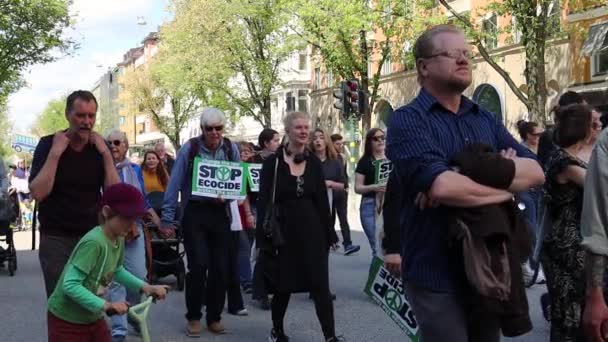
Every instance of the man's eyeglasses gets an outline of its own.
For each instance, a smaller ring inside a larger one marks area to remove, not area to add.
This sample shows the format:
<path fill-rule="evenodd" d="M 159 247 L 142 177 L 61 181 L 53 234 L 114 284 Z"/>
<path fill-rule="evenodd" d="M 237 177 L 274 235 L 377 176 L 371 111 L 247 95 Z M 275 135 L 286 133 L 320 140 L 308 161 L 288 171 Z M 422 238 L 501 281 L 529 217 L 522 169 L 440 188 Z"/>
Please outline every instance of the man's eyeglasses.
<path fill-rule="evenodd" d="M 385 140 L 385 136 L 383 135 L 381 136 L 375 136 L 371 138 L 373 141 L 378 142 L 384 142 Z"/>
<path fill-rule="evenodd" d="M 436 57 L 441 56 L 453 59 L 457 59 L 461 57 L 461 56 L 465 58 L 466 59 L 470 59 L 472 55 L 471 51 L 468 49 L 450 49 L 452 50 L 448 50 L 442 51 L 422 58 L 432 58 Z"/>
<path fill-rule="evenodd" d="M 542 132 L 538 132 L 530 133 L 531 136 L 539 137 L 543 135 L 544 132 L 540 131 Z"/>
<path fill-rule="evenodd" d="M 120 140 L 108 140 L 107 143 L 109 145 L 113 145 L 117 147 L 121 145 L 122 143 L 122 141 Z"/>
<path fill-rule="evenodd" d="M 210 132 L 214 131 L 215 130 L 217 132 L 222 132 L 224 127 L 225 126 L 222 125 L 218 126 L 205 126 L 205 131 Z"/>

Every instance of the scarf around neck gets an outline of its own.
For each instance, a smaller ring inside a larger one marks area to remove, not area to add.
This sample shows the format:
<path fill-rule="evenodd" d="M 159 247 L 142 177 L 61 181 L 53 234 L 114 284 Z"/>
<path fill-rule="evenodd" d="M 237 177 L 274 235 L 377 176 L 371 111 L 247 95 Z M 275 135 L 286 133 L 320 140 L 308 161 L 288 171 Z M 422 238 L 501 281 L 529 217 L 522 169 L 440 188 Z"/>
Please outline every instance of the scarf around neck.
<path fill-rule="evenodd" d="M 131 185 L 135 187 L 141 191 L 141 185 L 138 178 L 137 174 L 131 164 L 129 160 L 125 158 L 123 161 L 116 164 L 116 167 L 119 173 L 122 173 L 122 178 L 124 183 Z"/>

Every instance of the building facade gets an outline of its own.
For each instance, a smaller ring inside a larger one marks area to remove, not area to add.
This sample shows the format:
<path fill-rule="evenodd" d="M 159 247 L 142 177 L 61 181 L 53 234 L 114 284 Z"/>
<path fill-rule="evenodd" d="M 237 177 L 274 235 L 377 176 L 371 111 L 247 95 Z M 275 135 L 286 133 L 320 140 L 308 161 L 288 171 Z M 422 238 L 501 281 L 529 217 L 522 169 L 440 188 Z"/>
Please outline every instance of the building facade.
<path fill-rule="evenodd" d="M 98 112 L 97 114 L 99 125 L 103 134 L 112 129 L 117 129 L 121 126 L 120 111 L 120 105 L 118 102 L 118 98 L 120 91 L 120 86 L 118 80 L 124 68 L 118 65 L 108 69 L 94 85 L 91 91 L 95 96 L 98 102 Z"/>
<path fill-rule="evenodd" d="M 126 132 L 134 151 L 149 149 L 153 148 L 156 143 L 161 142 L 170 145 L 166 135 L 160 132 L 149 115 L 144 108 L 139 108 L 134 105 L 123 104 L 120 109 L 120 130 Z M 160 39 L 158 32 L 150 32 L 144 39 L 141 46 L 130 50 L 125 54 L 122 62 L 117 65 L 126 70 L 144 67 L 158 51 Z M 165 113 L 169 110 L 165 107 L 162 112 Z"/>
<path fill-rule="evenodd" d="M 572 83 L 569 89 L 582 93 L 590 104 L 608 114 L 608 4 L 599 5 L 595 2 L 582 1 L 574 4 L 567 17 L 567 22 L 576 28 L 570 42 L 572 48 L 571 63 L 571 75 Z"/>

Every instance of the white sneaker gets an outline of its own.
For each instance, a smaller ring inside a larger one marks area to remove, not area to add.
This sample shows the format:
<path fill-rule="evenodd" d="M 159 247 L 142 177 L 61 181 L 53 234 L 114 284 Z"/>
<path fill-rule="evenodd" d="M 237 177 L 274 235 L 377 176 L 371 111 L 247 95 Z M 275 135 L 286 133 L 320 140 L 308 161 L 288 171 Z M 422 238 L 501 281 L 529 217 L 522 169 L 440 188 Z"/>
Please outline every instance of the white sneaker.
<path fill-rule="evenodd" d="M 527 284 L 528 283 L 532 280 L 533 275 L 533 271 L 530 267 L 529 263 L 527 262 L 523 264 L 522 265 L 522 274 L 524 282 L 525 283 Z"/>
<path fill-rule="evenodd" d="M 545 284 L 546 282 L 546 278 L 544 272 L 541 265 L 540 267 L 539 265 L 539 271 L 537 276 L 537 280 L 536 283 L 539 284 Z"/>

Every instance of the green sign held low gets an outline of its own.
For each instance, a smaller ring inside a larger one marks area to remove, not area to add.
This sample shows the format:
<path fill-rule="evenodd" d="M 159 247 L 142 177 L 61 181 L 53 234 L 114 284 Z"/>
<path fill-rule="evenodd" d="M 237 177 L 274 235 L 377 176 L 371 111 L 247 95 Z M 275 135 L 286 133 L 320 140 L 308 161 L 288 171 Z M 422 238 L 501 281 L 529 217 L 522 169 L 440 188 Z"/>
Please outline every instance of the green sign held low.
<path fill-rule="evenodd" d="M 383 159 L 381 160 L 377 160 L 373 162 L 374 168 L 374 184 L 384 184 L 388 183 L 389 176 L 393 169 L 393 165 L 391 161 L 387 159 Z"/>
<path fill-rule="evenodd" d="M 247 194 L 246 187 L 246 166 L 244 163 L 203 159 L 199 156 L 194 159 L 193 165 L 192 194 L 198 196 L 214 198 L 220 197 L 226 199 L 240 200 L 245 199 Z"/>
<path fill-rule="evenodd" d="M 382 258 L 374 257 L 370 270 L 368 280 L 364 292 L 370 296 L 387 314 L 408 336 L 411 342 L 416 342 L 420 341 L 420 335 L 418 325 L 411 307 L 405 295 L 405 291 L 403 283 L 400 278 L 393 276 L 384 266 Z"/>
<path fill-rule="evenodd" d="M 259 164 L 249 163 L 251 164 L 246 164 L 247 166 L 247 178 L 249 186 L 251 192 L 259 192 L 260 180 L 262 165 L 263 164 Z"/>

